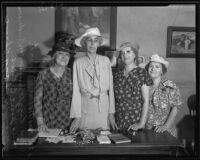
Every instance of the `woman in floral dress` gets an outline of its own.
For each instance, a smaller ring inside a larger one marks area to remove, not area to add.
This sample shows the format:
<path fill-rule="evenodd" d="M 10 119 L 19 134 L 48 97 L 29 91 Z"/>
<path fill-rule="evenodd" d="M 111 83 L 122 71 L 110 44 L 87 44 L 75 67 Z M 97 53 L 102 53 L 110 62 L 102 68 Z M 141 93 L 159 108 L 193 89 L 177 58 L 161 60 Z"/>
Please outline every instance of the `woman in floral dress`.
<path fill-rule="evenodd" d="M 137 130 L 141 128 L 144 128 L 145 125 L 149 102 L 149 87 L 152 83 L 152 81 L 150 77 L 144 68 L 138 67 L 135 63 L 137 59 L 138 55 L 139 46 L 136 42 L 136 44 L 131 44 L 130 42 L 126 42 L 121 45 L 120 47 L 123 63 L 124 61 L 125 67 L 121 69 L 114 73 L 114 86 L 116 113 L 115 112 L 116 122 L 119 129 L 128 129 Z"/>
<path fill-rule="evenodd" d="M 52 53 L 53 64 L 49 67 L 40 72 L 37 78 L 36 84 L 36 88 L 34 101 L 35 113 L 37 121 L 38 129 L 40 131 L 46 131 L 50 128 L 68 129 L 70 122 L 70 109 L 72 94 L 72 81 L 71 70 L 67 67 L 70 57 L 70 51 L 64 42 L 58 42 L 54 47 Z"/>
<path fill-rule="evenodd" d="M 167 131 L 174 136 L 177 137 L 177 131 L 175 126 L 174 125 L 174 121 L 180 107 L 182 103 L 181 99 L 181 95 L 179 89 L 175 83 L 169 80 L 164 79 L 163 76 L 167 71 L 167 70 L 169 63 L 157 54 L 155 54 L 151 56 L 150 61 L 146 66 L 146 70 L 148 71 L 150 75 L 153 80 L 153 84 L 150 88 L 150 103 L 147 122 L 145 126 L 149 129 L 153 129 L 157 132 L 162 132 Z"/>

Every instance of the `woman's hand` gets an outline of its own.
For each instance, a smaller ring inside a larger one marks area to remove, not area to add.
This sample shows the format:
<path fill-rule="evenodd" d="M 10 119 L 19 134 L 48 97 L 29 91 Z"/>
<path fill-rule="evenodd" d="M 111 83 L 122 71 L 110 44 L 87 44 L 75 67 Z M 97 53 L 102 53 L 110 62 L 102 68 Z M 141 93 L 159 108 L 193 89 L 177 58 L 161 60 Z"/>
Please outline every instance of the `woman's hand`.
<path fill-rule="evenodd" d="M 161 126 L 157 126 L 154 130 L 158 133 L 161 133 L 165 131 L 169 130 L 169 126 L 165 125 L 159 125 Z"/>
<path fill-rule="evenodd" d="M 41 132 L 48 132 L 48 127 L 43 123 L 41 124 L 39 124 L 38 127 L 38 131 Z"/>
<path fill-rule="evenodd" d="M 41 132 L 48 132 L 48 128 L 44 122 L 43 117 L 37 117 L 38 131 Z"/>
<path fill-rule="evenodd" d="M 74 119 L 70 127 L 70 133 L 75 133 L 80 126 L 81 118 L 77 118 L 75 119 Z"/>
<path fill-rule="evenodd" d="M 137 124 L 130 125 L 129 129 L 128 127 L 128 132 L 131 128 L 131 130 L 136 131 L 139 129 L 144 128 L 144 125 L 143 125 L 139 123 L 135 123 Z"/>
<path fill-rule="evenodd" d="M 113 130 L 118 129 L 118 127 L 115 121 L 115 119 L 114 114 L 110 113 L 108 116 L 108 119 L 111 126 Z"/>

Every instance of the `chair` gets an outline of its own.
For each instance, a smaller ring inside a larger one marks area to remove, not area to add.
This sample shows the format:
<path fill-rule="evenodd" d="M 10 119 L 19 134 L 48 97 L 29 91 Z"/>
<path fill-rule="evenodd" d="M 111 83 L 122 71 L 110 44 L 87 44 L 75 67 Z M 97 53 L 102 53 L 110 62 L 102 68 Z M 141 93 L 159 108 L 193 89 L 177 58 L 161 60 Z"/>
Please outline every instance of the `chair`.
<path fill-rule="evenodd" d="M 196 95 L 194 94 L 190 96 L 189 97 L 187 103 L 189 109 L 190 115 L 191 116 L 193 117 L 196 116 Z"/>
<path fill-rule="evenodd" d="M 190 154 L 194 155 L 196 153 L 195 150 L 195 128 L 196 110 L 196 95 L 194 94 L 190 96 L 189 97 L 187 101 L 187 105 L 189 109 L 189 115 L 185 115 L 181 121 L 179 122 L 177 126 L 178 130 L 178 137 L 183 143 L 185 147 L 185 148 L 188 152 Z"/>

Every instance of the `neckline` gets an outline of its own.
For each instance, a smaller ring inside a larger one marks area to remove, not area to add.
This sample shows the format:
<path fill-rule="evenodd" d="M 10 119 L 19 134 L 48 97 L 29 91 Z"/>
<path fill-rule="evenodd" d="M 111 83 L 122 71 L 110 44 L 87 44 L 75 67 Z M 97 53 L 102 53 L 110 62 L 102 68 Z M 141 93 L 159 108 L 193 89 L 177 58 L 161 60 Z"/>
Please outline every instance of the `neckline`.
<path fill-rule="evenodd" d="M 97 53 L 94 61 L 91 60 L 91 55 L 90 57 L 87 53 L 87 58 L 90 64 L 95 65 L 97 63 L 98 59 L 98 56 Z"/>
<path fill-rule="evenodd" d="M 138 68 L 138 66 L 137 66 L 133 68 L 125 75 L 124 70 L 125 72 L 125 67 L 122 71 L 122 73 L 124 77 L 128 77 L 132 71 Z"/>
<path fill-rule="evenodd" d="M 53 76 L 54 77 L 57 79 L 60 79 L 58 80 L 62 79 L 63 76 L 66 70 L 66 68 L 64 71 L 62 75 L 60 76 L 54 72 L 53 68 L 51 67 L 49 67 L 49 70 Z"/>

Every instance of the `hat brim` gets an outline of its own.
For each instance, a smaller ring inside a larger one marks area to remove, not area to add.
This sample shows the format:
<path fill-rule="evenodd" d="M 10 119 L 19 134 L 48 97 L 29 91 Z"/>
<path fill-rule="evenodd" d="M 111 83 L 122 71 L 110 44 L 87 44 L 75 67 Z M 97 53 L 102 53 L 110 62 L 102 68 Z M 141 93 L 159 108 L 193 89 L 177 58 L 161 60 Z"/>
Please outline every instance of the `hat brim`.
<path fill-rule="evenodd" d="M 102 36 L 92 34 L 90 35 L 86 34 L 88 35 L 84 34 L 76 39 L 75 40 L 75 44 L 80 47 L 82 47 L 84 43 L 84 42 L 88 37 L 92 36 L 96 36 L 100 38 L 101 38 L 100 45 L 102 45 L 104 40 L 102 37 Z"/>
<path fill-rule="evenodd" d="M 166 61 L 154 60 L 149 61 L 151 62 L 155 62 L 163 64 L 167 69 L 169 65 L 169 62 Z"/>

